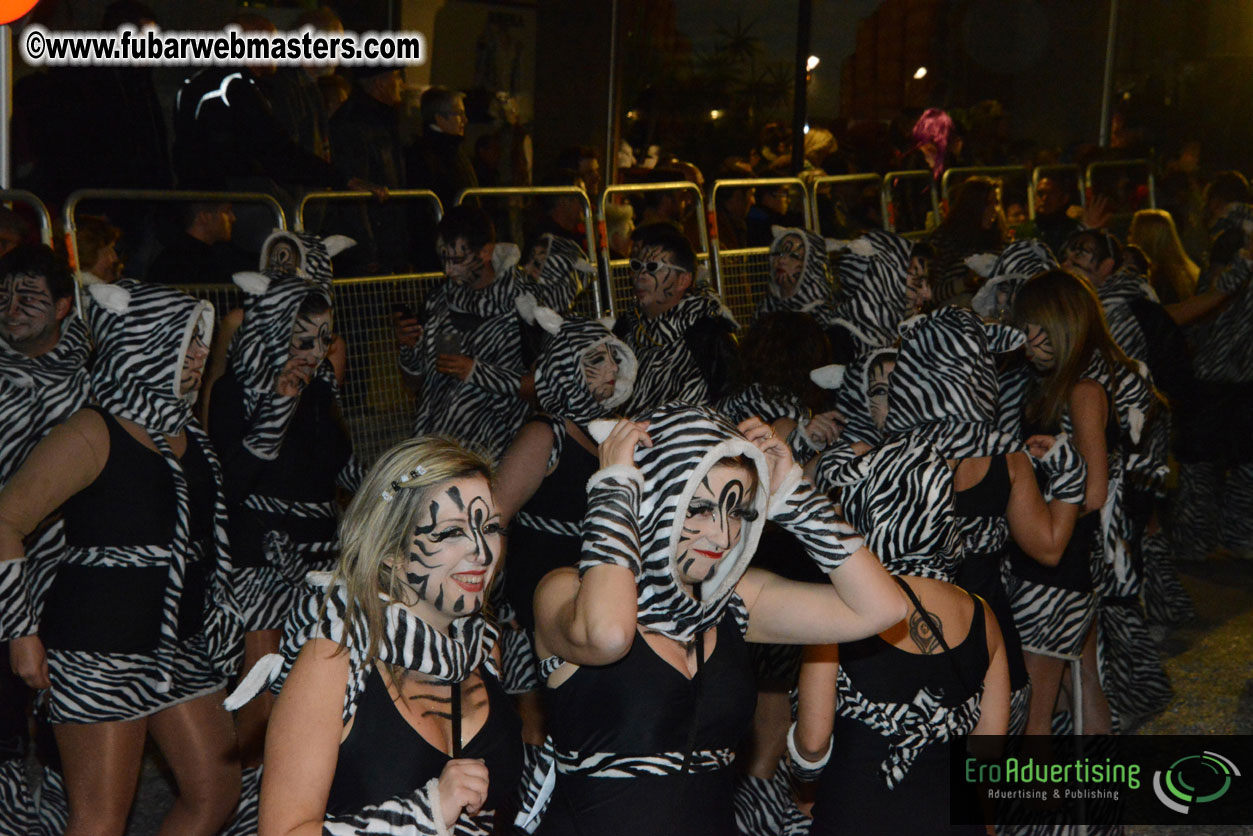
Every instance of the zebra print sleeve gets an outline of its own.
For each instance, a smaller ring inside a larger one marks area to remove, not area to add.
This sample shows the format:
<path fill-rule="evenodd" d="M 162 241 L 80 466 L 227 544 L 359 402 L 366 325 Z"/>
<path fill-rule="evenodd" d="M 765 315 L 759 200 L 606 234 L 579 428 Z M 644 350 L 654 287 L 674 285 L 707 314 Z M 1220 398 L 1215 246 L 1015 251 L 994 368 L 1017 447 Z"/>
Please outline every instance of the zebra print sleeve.
<path fill-rule="evenodd" d="M 466 379 L 466 383 L 482 390 L 508 397 L 519 397 L 521 386 L 522 371 L 506 368 L 502 366 L 485 362 L 476 358 L 474 362 L 470 373 Z"/>
<path fill-rule="evenodd" d="M 582 546 L 579 567 L 580 576 L 589 569 L 599 565 L 615 565 L 630 569 L 638 577 L 641 572 L 641 549 L 639 527 L 639 509 L 643 487 L 643 477 L 638 468 L 614 465 L 595 472 L 588 482 L 588 508 L 582 524 Z"/>
<path fill-rule="evenodd" d="M 1072 504 L 1082 505 L 1084 501 L 1086 482 L 1086 463 L 1075 448 L 1067 435 L 1063 433 L 1056 437 L 1054 443 L 1045 456 L 1039 459 L 1032 458 L 1032 462 L 1045 479 L 1043 494 L 1046 501 L 1060 500 Z"/>
<path fill-rule="evenodd" d="M 32 635 L 38 631 L 26 576 L 27 558 L 19 558 L 0 561 L 0 642 Z"/>
<path fill-rule="evenodd" d="M 848 443 L 838 439 L 824 451 L 819 459 L 814 475 L 814 480 L 819 490 L 830 492 L 835 488 L 831 474 L 850 461 L 856 458 L 856 454 Z"/>
<path fill-rule="evenodd" d="M 336 477 L 336 484 L 349 493 L 356 493 L 364 479 L 367 469 L 354 453 Z"/>
<path fill-rule="evenodd" d="M 278 455 L 288 426 L 299 404 L 299 396 L 287 397 L 270 392 L 259 395 L 250 426 L 242 442 L 244 447 L 256 457 L 272 462 Z"/>
<path fill-rule="evenodd" d="M 810 483 L 800 478 L 788 480 L 771 501 L 768 519 L 782 527 L 802 544 L 810 557 L 825 574 L 840 567 L 845 560 L 864 545 L 864 541 L 839 514 L 830 499 L 816 491 Z M 794 472 L 799 478 L 799 467 Z"/>
<path fill-rule="evenodd" d="M 398 364 L 402 371 L 416 377 L 425 377 L 429 372 L 429 364 L 426 360 L 426 355 L 423 349 L 424 344 L 420 341 L 416 346 L 400 346 L 398 352 Z"/>
<path fill-rule="evenodd" d="M 370 834 L 404 834 L 408 836 L 451 836 L 440 814 L 441 801 L 438 788 L 439 778 L 433 778 L 420 789 L 408 796 L 393 798 L 379 804 L 368 806 L 354 813 L 329 817 L 325 820 L 322 831 L 324 836 L 366 836 Z M 458 827 L 455 832 L 462 833 L 462 829 Z"/>
<path fill-rule="evenodd" d="M 1253 264 L 1239 256 L 1228 268 L 1215 279 L 1214 284 L 1215 288 L 1225 293 L 1230 294 L 1236 293 L 1248 283 L 1253 273 Z"/>

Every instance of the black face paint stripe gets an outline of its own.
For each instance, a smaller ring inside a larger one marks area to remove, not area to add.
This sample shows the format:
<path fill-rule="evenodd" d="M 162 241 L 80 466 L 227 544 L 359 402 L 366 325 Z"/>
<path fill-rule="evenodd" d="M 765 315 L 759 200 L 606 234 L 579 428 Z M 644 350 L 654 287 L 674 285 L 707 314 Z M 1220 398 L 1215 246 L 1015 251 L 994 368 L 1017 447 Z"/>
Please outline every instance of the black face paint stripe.
<path fill-rule="evenodd" d="M 459 511 L 465 511 L 465 505 L 461 497 L 460 490 L 454 486 L 448 489 L 446 493 L 456 506 Z"/>

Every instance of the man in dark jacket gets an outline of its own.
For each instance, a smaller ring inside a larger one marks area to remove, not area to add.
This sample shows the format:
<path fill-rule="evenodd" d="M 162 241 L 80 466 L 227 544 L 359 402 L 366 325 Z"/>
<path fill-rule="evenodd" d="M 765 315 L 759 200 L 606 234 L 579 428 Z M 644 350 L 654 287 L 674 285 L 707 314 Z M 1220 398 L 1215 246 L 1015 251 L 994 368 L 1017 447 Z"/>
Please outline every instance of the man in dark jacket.
<path fill-rule="evenodd" d="M 408 183 L 411 188 L 432 190 L 439 198 L 445 211 L 451 208 L 462 190 L 477 187 L 478 183 L 473 165 L 462 147 L 467 121 L 464 94 L 436 85 L 423 92 L 420 103 L 420 113 L 423 126 L 422 134 L 408 149 L 406 164 Z M 414 217 L 415 234 L 411 243 L 414 260 L 423 270 L 438 270 L 441 266 L 433 255 L 436 221 L 433 213 L 425 208 Z"/>

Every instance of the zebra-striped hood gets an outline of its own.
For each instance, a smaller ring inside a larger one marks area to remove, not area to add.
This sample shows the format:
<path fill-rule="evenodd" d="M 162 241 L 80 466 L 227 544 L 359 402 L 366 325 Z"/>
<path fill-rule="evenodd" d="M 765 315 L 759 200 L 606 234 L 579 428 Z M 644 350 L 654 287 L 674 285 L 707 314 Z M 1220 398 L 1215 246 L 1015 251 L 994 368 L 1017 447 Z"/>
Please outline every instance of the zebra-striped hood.
<path fill-rule="evenodd" d="M 881 230 L 872 230 L 849 244 L 848 250 L 837 260 L 835 268 L 838 285 L 838 301 L 834 323 L 845 327 L 858 342 L 859 352 L 892 345 L 896 341 L 898 324 L 906 317 L 910 309 L 907 297 L 907 281 L 912 247 L 907 240 L 893 233 Z"/>
<path fill-rule="evenodd" d="M 885 430 L 890 435 L 912 432 L 926 438 L 947 458 L 993 456 L 1021 449 L 1019 439 L 1002 434 L 996 428 L 998 385 L 993 353 L 1009 352 L 1025 344 L 1025 335 L 1017 329 L 996 323 L 985 323 L 971 310 L 955 307 L 947 307 L 911 318 L 901 325 L 901 342 L 890 384 L 889 407 Z"/>
<path fill-rule="evenodd" d="M 980 270 L 981 262 L 979 256 L 973 256 L 966 262 L 976 272 L 984 276 L 985 280 L 972 300 L 971 307 L 983 317 L 1003 319 L 1011 309 L 1016 293 L 1029 278 L 1060 266 L 1054 255 L 1045 242 L 1035 239 L 1026 239 L 1010 243 L 997 255 L 986 273 Z"/>
<path fill-rule="evenodd" d="M 615 409 L 627 401 L 633 391 L 638 366 L 634 353 L 601 322 L 573 316 L 564 318 L 550 308 L 539 306 L 532 295 L 525 293 L 518 296 L 516 306 L 523 319 L 529 323 L 539 323 L 549 335 L 536 364 L 534 375 L 536 394 L 541 410 L 547 414 L 568 419 L 585 428 L 590 421 L 611 416 Z M 601 345 L 607 345 L 619 368 L 612 396 L 598 403 L 587 385 L 582 365 L 583 356 Z"/>
<path fill-rule="evenodd" d="M 229 362 L 236 378 L 246 390 L 272 392 L 274 384 L 291 354 L 292 330 L 300 306 L 311 296 L 320 297 L 331 305 L 331 258 L 322 239 L 308 234 L 287 232 L 275 232 L 267 239 L 266 248 L 269 252 L 290 252 L 298 243 L 302 263 L 295 267 L 291 262 L 277 260 L 262 273 L 236 273 L 234 281 L 244 293 L 243 320 L 231 341 Z"/>
<path fill-rule="evenodd" d="M 762 453 L 712 408 L 671 405 L 638 417 L 647 422 L 653 446 L 636 448 L 635 462 L 644 479 L 638 524 L 642 570 L 638 576 L 639 625 L 679 641 L 688 641 L 718 623 L 752 557 L 765 524 L 770 474 Z M 744 455 L 756 468 L 757 488 L 752 503 L 757 518 L 743 521 L 739 543 L 722 558 L 711 579 L 701 584 L 699 601 L 683 592 L 677 577 L 676 551 L 687 509 L 701 479 L 720 459 Z"/>
<path fill-rule="evenodd" d="M 755 317 L 778 311 L 788 311 L 806 313 L 814 317 L 822 327 L 828 327 L 835 318 L 835 306 L 829 266 L 827 241 L 821 236 L 802 228 L 788 228 L 775 226 L 773 230 L 774 238 L 770 249 L 767 291 L 762 297 L 756 310 Z M 789 239 L 799 239 L 803 251 L 802 272 L 793 293 L 785 297 L 778 283 L 775 270 L 776 260 L 787 246 L 791 246 Z"/>
<path fill-rule="evenodd" d="M 497 278 L 486 287 L 477 290 L 458 282 L 446 281 L 443 286 L 448 306 L 451 310 L 486 318 L 514 312 L 516 299 L 520 292 L 529 292 L 537 298 L 546 300 L 557 310 L 566 310 L 583 288 L 582 274 L 594 270 L 584 256 L 582 249 L 574 241 L 550 234 L 546 236 L 548 247 L 538 278 L 533 280 L 518 264 L 519 252 L 515 244 L 496 243 L 491 264 Z"/>
<path fill-rule="evenodd" d="M 313 234 L 274 229 L 262 246 L 259 269 L 260 273 L 275 278 L 282 276 L 292 276 L 320 285 L 325 284 L 328 292 L 332 274 L 331 258 L 355 244 L 353 239 L 340 235 L 335 235 L 324 238 Z"/>
<path fill-rule="evenodd" d="M 875 424 L 870 414 L 869 393 L 869 373 L 872 367 L 881 362 L 895 359 L 896 350 L 892 348 L 880 348 L 864 353 L 847 366 L 841 383 L 836 393 L 835 406 L 843 418 L 845 425 L 841 433 L 841 440 L 850 443 L 862 442 L 874 446 L 882 440 L 882 432 Z"/>
<path fill-rule="evenodd" d="M 86 385 L 86 368 L 90 347 L 87 331 L 83 321 L 74 311 L 61 320 L 60 336 L 55 347 L 38 357 L 29 357 L 13 349 L 4 339 L 0 337 L 0 382 L 25 390 L 43 390 L 62 387 L 68 378 L 81 377 L 84 389 Z"/>
<path fill-rule="evenodd" d="M 205 343 L 210 342 L 214 321 L 214 308 L 209 302 L 197 299 L 171 287 L 124 279 L 112 284 L 91 285 L 88 289 L 94 301 L 86 306 L 86 317 L 96 350 L 91 372 L 91 392 L 98 404 L 112 414 L 135 422 L 151 432 L 173 435 L 181 432 L 192 419 L 192 407 L 199 391 L 195 389 L 185 397 L 179 393 L 183 362 L 197 324 L 202 325 Z"/>
<path fill-rule="evenodd" d="M 955 518 L 955 494 L 952 472 L 943 456 L 922 435 L 906 434 L 895 438 L 861 456 L 825 469 L 820 462 L 818 471 L 819 487 L 826 491 L 840 487 L 843 510 L 850 525 L 865 536 L 867 544 L 890 573 L 952 581 L 961 558 L 961 541 Z"/>

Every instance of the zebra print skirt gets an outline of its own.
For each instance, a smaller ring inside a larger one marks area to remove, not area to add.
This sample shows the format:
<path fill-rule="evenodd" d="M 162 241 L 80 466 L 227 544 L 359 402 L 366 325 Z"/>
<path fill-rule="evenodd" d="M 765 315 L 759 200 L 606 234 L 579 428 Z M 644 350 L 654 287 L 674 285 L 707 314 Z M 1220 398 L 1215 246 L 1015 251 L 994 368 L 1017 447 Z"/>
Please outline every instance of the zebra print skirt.
<path fill-rule="evenodd" d="M 138 719 L 224 688 L 225 680 L 214 668 L 203 632 L 181 643 L 171 665 L 169 690 L 160 690 L 163 683 L 155 653 L 110 653 L 48 649 L 47 656 L 51 686 L 48 703 L 49 721 L 54 724 L 69 723 L 90 723 Z"/>

